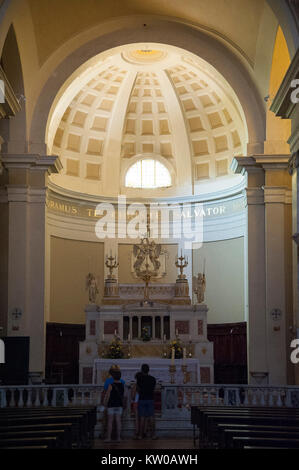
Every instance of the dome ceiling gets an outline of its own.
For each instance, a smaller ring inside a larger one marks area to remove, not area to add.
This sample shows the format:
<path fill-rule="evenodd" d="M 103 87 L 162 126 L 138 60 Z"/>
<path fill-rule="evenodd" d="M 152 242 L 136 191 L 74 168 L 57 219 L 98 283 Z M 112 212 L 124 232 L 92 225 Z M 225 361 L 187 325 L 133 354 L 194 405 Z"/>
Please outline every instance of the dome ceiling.
<path fill-rule="evenodd" d="M 59 155 L 63 165 L 62 173 L 52 177 L 55 184 L 86 194 L 114 196 L 121 193 L 135 194 L 131 188 L 124 188 L 126 170 L 139 158 L 155 158 L 167 166 L 173 176 L 173 187 L 162 190 L 161 195 L 197 194 L 236 184 L 237 176 L 231 174 L 229 167 L 232 156 L 244 154 L 247 141 L 247 133 L 242 110 L 234 93 L 217 71 L 197 57 L 180 49 L 156 44 L 136 44 L 111 50 L 75 78 L 57 101 L 48 126 L 48 146 L 51 153 Z M 155 189 L 155 196 L 160 194 Z M 148 191 L 147 196 L 153 195 Z"/>

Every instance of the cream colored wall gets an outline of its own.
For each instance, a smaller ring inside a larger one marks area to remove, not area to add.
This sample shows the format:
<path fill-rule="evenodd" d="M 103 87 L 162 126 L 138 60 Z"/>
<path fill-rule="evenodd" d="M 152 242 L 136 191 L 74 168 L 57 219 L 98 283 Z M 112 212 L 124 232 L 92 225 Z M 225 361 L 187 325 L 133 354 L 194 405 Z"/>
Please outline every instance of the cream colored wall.
<path fill-rule="evenodd" d="M 122 244 L 118 246 L 119 266 L 118 273 L 119 279 L 119 283 L 140 283 L 140 281 L 133 276 L 131 272 L 131 255 L 133 248 L 133 244 Z M 166 269 L 167 273 L 166 276 L 156 281 L 158 283 L 171 283 L 175 282 L 177 275 L 177 269 L 175 266 L 175 257 L 178 252 L 178 248 L 177 244 L 169 244 L 161 246 L 167 250 L 168 255 L 166 257 Z"/>
<path fill-rule="evenodd" d="M 206 259 L 206 279 L 207 283 L 205 301 L 209 309 L 208 314 L 208 323 L 220 323 L 239 322 L 244 321 L 244 237 L 214 242 L 203 243 L 202 248 L 193 251 L 193 275 L 203 271 L 203 260 Z"/>
<path fill-rule="evenodd" d="M 85 288 L 85 277 L 89 271 L 95 273 L 98 279 L 99 292 L 98 301 L 102 299 L 103 291 L 104 263 L 104 243 L 99 243 L 65 239 L 52 236 L 50 246 L 51 253 L 50 258 L 51 265 L 50 272 L 50 313 L 49 317 L 51 322 L 72 323 L 85 323 L 85 314 L 84 309 L 88 301 L 88 294 Z"/>

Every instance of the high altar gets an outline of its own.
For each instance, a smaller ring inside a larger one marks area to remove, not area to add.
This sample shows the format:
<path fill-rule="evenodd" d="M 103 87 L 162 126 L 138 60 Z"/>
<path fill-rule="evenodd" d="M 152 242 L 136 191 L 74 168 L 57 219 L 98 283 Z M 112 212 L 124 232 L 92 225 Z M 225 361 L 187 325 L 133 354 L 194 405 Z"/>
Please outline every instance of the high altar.
<path fill-rule="evenodd" d="M 122 372 L 122 378 L 128 382 L 133 380 L 142 363 L 149 363 L 150 372 L 159 382 L 183 384 L 213 383 L 214 377 L 213 343 L 207 340 L 207 307 L 203 302 L 203 295 L 197 296 L 199 303 L 193 305 L 190 298 L 188 282 L 183 273 L 186 262 L 181 254 L 175 265 L 181 270 L 174 284 L 155 284 L 148 282 L 154 278 L 160 265 L 159 260 L 159 250 L 155 252 L 155 259 L 151 256 L 144 256 L 145 264 L 141 270 L 142 260 L 141 251 L 148 246 L 151 251 L 155 244 L 144 237 L 140 245 L 137 245 L 135 267 L 139 278 L 146 284 L 118 284 L 112 273 L 117 264 L 112 255 L 105 261 L 111 272 L 105 282 L 104 297 L 101 306 L 93 302 L 97 289 L 91 274 L 89 274 L 90 302 L 86 309 L 86 338 L 80 345 L 79 375 L 81 384 L 103 384 L 107 376 L 111 364 L 118 364 Z M 114 339 L 121 341 L 123 358 L 115 359 L 107 357 L 107 349 Z M 183 353 L 183 357 L 175 360 L 170 341 L 179 340 Z M 150 273 L 150 262 L 153 268 Z"/>

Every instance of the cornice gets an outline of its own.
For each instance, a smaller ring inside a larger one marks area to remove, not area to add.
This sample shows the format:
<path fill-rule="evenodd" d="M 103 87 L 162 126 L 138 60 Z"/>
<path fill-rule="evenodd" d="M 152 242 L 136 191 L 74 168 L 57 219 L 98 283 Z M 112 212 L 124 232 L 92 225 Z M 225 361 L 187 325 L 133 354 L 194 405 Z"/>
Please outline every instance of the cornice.
<path fill-rule="evenodd" d="M 242 182 L 228 189 L 219 191 L 212 193 L 206 193 L 202 195 L 179 196 L 173 197 L 164 197 L 166 198 L 158 197 L 154 198 L 128 197 L 124 195 L 118 195 L 125 197 L 126 203 L 129 204 L 133 203 L 152 204 L 154 203 L 161 204 L 165 203 L 170 204 L 193 203 L 204 203 L 222 200 L 227 200 L 240 197 L 243 193 L 245 188 L 245 181 Z M 50 181 L 49 180 L 48 187 L 50 192 L 66 199 L 75 201 L 77 203 L 89 203 L 96 204 L 106 202 L 104 203 L 118 204 L 118 196 L 98 196 L 79 192 L 64 188 Z"/>
<path fill-rule="evenodd" d="M 283 118 L 290 118 L 295 110 L 296 106 L 296 103 L 292 102 L 290 97 L 294 90 L 291 86 L 292 80 L 299 79 L 299 49 L 298 49 L 288 69 L 277 93 L 271 105 L 270 109 L 274 114 Z"/>
<path fill-rule="evenodd" d="M 4 83 L 4 95 L 5 101 L 4 103 L 0 103 L 0 118 L 7 118 L 14 115 L 21 110 L 21 107 L 17 98 L 9 81 L 5 74 L 3 69 L 0 64 L 0 78 Z"/>
<path fill-rule="evenodd" d="M 8 169 L 13 168 L 23 168 L 33 170 L 43 170 L 49 174 L 54 173 L 58 173 L 62 169 L 62 165 L 60 160 L 58 156 L 54 156 L 52 155 L 48 156 L 46 155 L 42 156 L 37 154 L 9 154 L 1 153 L 1 161 L 4 167 Z"/>

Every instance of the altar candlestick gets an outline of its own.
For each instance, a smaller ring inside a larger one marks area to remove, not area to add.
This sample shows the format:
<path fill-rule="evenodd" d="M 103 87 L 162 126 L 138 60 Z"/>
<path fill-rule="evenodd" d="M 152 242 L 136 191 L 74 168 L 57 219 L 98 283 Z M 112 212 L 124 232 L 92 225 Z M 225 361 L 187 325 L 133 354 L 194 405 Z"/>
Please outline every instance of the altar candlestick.
<path fill-rule="evenodd" d="M 172 347 L 171 363 L 172 367 L 174 365 L 175 351 L 174 347 L 173 349 Z"/>

